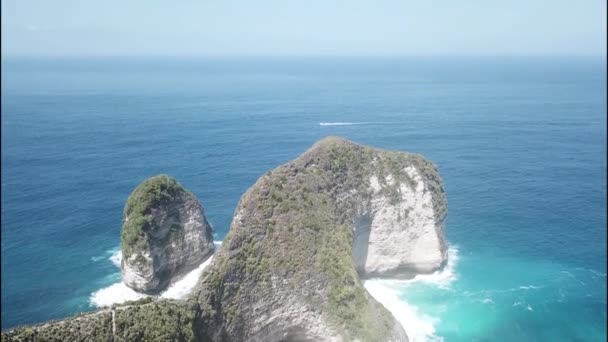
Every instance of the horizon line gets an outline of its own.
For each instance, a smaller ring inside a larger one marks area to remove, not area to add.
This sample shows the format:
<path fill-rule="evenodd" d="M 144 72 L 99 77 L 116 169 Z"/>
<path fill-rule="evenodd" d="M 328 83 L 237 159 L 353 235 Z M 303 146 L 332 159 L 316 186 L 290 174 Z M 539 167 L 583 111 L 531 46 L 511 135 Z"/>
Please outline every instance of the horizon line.
<path fill-rule="evenodd" d="M 296 59 L 301 58 L 328 58 L 377 59 L 425 58 L 568 58 L 607 58 L 608 54 L 574 53 L 538 53 L 530 54 L 498 53 L 492 54 L 488 53 L 470 54 L 448 53 L 422 54 L 222 54 L 218 53 L 206 54 L 197 53 L 189 54 L 158 54 L 154 53 L 120 54 L 39 54 L 17 53 L 8 53 L 2 52 L 0 56 L 2 60 L 7 59 L 18 59 L 23 58 L 28 59 L 41 58 L 50 59 L 93 58 L 189 58 L 218 59 L 223 58 L 232 59 L 255 58 L 266 58 L 270 59 L 277 58 L 292 58 Z"/>

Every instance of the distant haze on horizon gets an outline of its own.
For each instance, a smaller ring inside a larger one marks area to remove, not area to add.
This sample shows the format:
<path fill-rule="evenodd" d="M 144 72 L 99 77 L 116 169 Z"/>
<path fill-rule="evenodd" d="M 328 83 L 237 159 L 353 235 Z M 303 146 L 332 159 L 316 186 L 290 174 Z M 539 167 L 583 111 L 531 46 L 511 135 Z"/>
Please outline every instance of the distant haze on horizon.
<path fill-rule="evenodd" d="M 606 55 L 606 18 L 607 6 L 605 0 L 581 0 L 493 1 L 471 0 L 451 1 L 345 0 L 341 1 L 235 0 L 213 1 L 142 1 L 22 0 L 2 0 L 2 55 L 53 56 L 107 55 L 230 55 L 347 56 L 460 55 Z"/>

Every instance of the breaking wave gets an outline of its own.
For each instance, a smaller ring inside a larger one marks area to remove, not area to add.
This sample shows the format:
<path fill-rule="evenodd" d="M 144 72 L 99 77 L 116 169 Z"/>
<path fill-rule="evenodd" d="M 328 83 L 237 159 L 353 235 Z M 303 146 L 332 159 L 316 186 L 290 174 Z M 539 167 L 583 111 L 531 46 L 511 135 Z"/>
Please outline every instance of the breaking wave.
<path fill-rule="evenodd" d="M 408 280 L 371 279 L 364 281 L 364 286 L 372 296 L 386 307 L 402 325 L 406 331 L 411 342 L 430 342 L 443 341 L 442 337 L 436 335 L 435 327 L 439 322 L 438 318 L 420 312 L 418 307 L 410 304 L 400 295 L 408 286 L 418 283 L 426 283 L 446 290 L 456 278 L 455 267 L 459 259 L 457 247 L 451 245 L 448 251 L 448 262 L 443 269 L 431 274 L 417 276 Z M 105 307 L 147 297 L 148 295 L 136 292 L 120 281 L 92 293 L 90 297 L 90 304 L 96 307 Z M 204 269 L 211 263 L 213 255 L 196 268 L 174 283 L 158 296 L 163 298 L 180 299 L 184 298 L 192 291 Z M 120 267 L 122 256 L 119 249 L 113 249 L 108 258 L 116 267 Z M 222 241 L 214 241 L 215 246 L 219 249 Z M 483 302 L 490 303 L 491 299 Z"/>
<path fill-rule="evenodd" d="M 412 279 L 404 280 L 371 279 L 364 282 L 365 287 L 371 295 L 388 309 L 402 325 L 406 332 L 411 342 L 416 342 L 443 341 L 442 337 L 436 335 L 435 326 L 439 323 L 439 319 L 435 317 L 421 313 L 417 307 L 408 303 L 400 294 L 405 291 L 408 286 L 417 283 L 426 283 L 444 289 L 448 289 L 453 281 L 457 279 L 455 271 L 455 267 L 458 261 L 458 250 L 456 246 L 451 246 L 448 250 L 448 262 L 444 268 L 431 274 L 425 275 L 418 275 Z"/>
<path fill-rule="evenodd" d="M 126 286 L 122 281 L 118 282 L 98 290 L 92 293 L 89 299 L 91 305 L 97 307 L 105 307 L 130 301 L 144 298 L 150 296 L 145 294 L 137 292 Z M 163 298 L 176 299 L 183 299 L 192 291 L 204 269 L 212 262 L 213 255 L 208 258 L 196 268 L 188 273 L 180 279 L 172 284 L 163 292 L 159 296 Z M 117 267 L 120 268 L 122 257 L 120 249 L 116 248 L 111 250 L 111 255 L 108 259 Z M 221 245 L 221 241 L 214 241 L 217 250 Z M 97 261 L 95 256 L 92 261 Z"/>
<path fill-rule="evenodd" d="M 119 247 L 115 247 L 104 252 L 103 254 L 96 256 L 91 257 L 92 262 L 98 262 L 102 260 L 107 260 L 108 258 L 116 265 L 115 259 L 116 260 L 118 260 L 118 264 L 117 264 L 120 268 L 120 262 L 121 254 L 120 249 Z"/>

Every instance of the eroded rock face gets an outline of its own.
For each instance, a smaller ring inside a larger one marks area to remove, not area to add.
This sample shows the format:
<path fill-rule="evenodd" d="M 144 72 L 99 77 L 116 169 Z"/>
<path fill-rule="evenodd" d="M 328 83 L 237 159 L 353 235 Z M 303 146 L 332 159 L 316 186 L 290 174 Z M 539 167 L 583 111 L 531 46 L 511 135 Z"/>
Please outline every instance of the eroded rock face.
<path fill-rule="evenodd" d="M 444 232 L 444 221 L 446 214 L 446 202 L 441 183 L 434 168 L 427 168 L 424 173 L 419 172 L 416 161 L 401 170 L 406 180 L 398 181 L 392 174 L 384 175 L 372 174 L 369 179 L 371 200 L 360 207 L 354 219 L 354 228 L 353 257 L 357 270 L 362 278 L 380 277 L 385 278 L 409 278 L 421 273 L 431 273 L 441 268 L 447 260 L 447 245 Z M 392 198 L 384 191 L 379 177 L 384 177 L 382 184 L 398 189 L 397 196 Z"/>
<path fill-rule="evenodd" d="M 137 291 L 147 293 L 158 293 L 176 278 L 192 270 L 210 256 L 214 250 L 212 230 L 204 215 L 202 207 L 194 195 L 185 189 L 170 176 L 160 175 L 146 180 L 133 191 L 125 207 L 121 247 L 123 255 L 121 267 L 124 284 Z"/>
<path fill-rule="evenodd" d="M 336 137 L 330 137 L 320 141 L 298 158 L 273 170 L 262 177 L 243 195 L 235 212 L 230 232 L 193 297 L 202 308 L 215 308 L 202 311 L 201 319 L 207 329 L 200 334 L 211 340 L 284 341 L 408 341 L 406 332 L 390 313 L 362 287 L 361 277 L 376 276 L 387 278 L 408 277 L 420 272 L 431 272 L 441 267 L 447 258 L 443 229 L 446 203 L 440 178 L 434 165 L 419 155 L 370 148 Z"/>

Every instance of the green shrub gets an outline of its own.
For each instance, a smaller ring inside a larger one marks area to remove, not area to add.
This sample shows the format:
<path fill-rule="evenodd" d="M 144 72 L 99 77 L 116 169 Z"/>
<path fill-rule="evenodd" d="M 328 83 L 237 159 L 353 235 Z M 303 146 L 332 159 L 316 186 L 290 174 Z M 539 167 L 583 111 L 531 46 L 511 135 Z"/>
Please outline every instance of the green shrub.
<path fill-rule="evenodd" d="M 157 228 L 152 216 L 151 215 L 151 209 L 173 200 L 185 194 L 194 196 L 173 178 L 167 175 L 159 175 L 150 178 L 141 183 L 130 195 L 124 209 L 124 220 L 121 237 L 121 244 L 124 257 L 129 257 L 133 251 L 141 249 L 145 247 L 146 243 L 145 233 L 153 230 Z"/>

